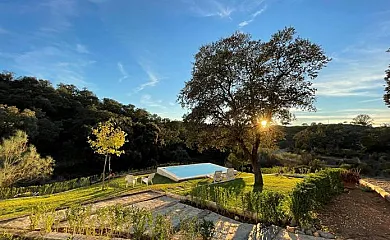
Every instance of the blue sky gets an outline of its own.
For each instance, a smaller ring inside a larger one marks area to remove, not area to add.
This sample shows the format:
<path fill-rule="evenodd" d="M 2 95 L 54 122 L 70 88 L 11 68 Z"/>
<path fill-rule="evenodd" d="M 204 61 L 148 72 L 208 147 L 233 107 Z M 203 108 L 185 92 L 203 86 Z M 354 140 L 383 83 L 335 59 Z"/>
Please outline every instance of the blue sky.
<path fill-rule="evenodd" d="M 109 97 L 126 104 L 130 103 L 162 116 L 179 119 L 185 111 L 176 102 L 177 94 L 190 77 L 193 57 L 200 46 L 227 36 L 238 30 L 252 34 L 253 38 L 266 40 L 276 31 L 287 26 L 295 27 L 299 35 L 321 45 L 333 61 L 323 70 L 315 81 L 315 85 L 318 89 L 317 112 L 313 113 L 295 111 L 297 119 L 294 124 L 317 122 L 334 123 L 349 121 L 359 113 L 371 114 L 377 125 L 390 122 L 390 109 L 386 108 L 382 100 L 384 72 L 390 62 L 390 54 L 385 52 L 390 46 L 390 1 L 384 0 L 350 0 L 145 0 L 0 0 L 0 70 L 8 70 L 20 75 L 31 75 L 50 80 L 54 85 L 63 82 L 90 89 L 100 97 Z"/>

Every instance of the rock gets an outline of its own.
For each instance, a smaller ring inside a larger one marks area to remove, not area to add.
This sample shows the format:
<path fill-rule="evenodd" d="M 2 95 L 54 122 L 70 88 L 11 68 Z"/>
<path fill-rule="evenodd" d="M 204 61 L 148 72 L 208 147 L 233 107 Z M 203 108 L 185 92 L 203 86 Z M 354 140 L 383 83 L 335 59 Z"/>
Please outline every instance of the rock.
<path fill-rule="evenodd" d="M 315 232 L 314 231 L 313 236 L 318 237 L 321 235 L 317 232 Z"/>
<path fill-rule="evenodd" d="M 314 227 L 313 226 L 310 230 L 312 231 L 312 233 L 316 232 L 318 230 Z"/>
<path fill-rule="evenodd" d="M 345 188 L 344 187 L 344 192 L 347 193 L 349 192 L 349 189 Z"/>
<path fill-rule="evenodd" d="M 233 218 L 237 221 L 240 219 L 238 218 L 240 217 L 236 216 Z"/>
<path fill-rule="evenodd" d="M 286 229 L 288 232 L 295 233 L 296 227 L 288 226 L 287 225 Z"/>
<path fill-rule="evenodd" d="M 309 229 L 304 232 L 308 235 L 313 235 L 313 233 L 311 229 Z"/>
<path fill-rule="evenodd" d="M 305 235 L 305 232 L 298 230 L 296 230 L 295 233 L 299 235 Z"/>
<path fill-rule="evenodd" d="M 319 235 L 324 238 L 330 239 L 334 239 L 335 237 L 334 235 L 328 232 L 324 232 L 320 230 L 318 230 Z"/>

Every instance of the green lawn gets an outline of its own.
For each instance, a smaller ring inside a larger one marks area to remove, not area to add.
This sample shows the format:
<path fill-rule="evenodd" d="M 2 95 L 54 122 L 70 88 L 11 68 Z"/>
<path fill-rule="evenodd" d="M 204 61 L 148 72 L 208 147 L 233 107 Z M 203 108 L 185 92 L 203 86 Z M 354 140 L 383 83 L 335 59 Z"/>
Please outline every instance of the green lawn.
<path fill-rule="evenodd" d="M 29 213 L 32 207 L 42 203 L 59 207 L 67 207 L 74 204 L 86 203 L 94 201 L 101 200 L 137 191 L 149 189 L 161 190 L 183 195 L 187 194 L 192 188 L 199 184 L 204 184 L 211 183 L 211 180 L 207 179 L 199 179 L 180 182 L 176 183 L 166 178 L 156 174 L 155 178 L 153 179 L 154 185 L 148 187 L 144 184 L 139 184 L 134 188 L 130 187 L 126 189 L 124 177 L 111 180 L 110 186 L 103 191 L 101 189 L 101 184 L 95 184 L 91 186 L 76 189 L 56 194 L 42 196 L 3 200 L 0 201 L 0 220 L 24 215 Z M 296 183 L 302 181 L 302 179 L 271 175 L 264 175 L 264 189 L 278 191 L 282 193 L 288 193 L 294 187 Z M 241 185 L 244 189 L 244 191 L 251 191 L 253 186 L 254 180 L 253 174 L 245 173 L 240 173 L 238 176 L 239 179 L 225 183 L 219 185 L 224 186 Z"/>

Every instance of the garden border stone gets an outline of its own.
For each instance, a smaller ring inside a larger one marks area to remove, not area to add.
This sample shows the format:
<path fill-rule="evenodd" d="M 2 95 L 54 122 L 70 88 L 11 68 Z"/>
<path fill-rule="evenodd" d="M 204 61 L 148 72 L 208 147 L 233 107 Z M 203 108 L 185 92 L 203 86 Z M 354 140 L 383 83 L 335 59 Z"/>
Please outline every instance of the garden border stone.
<path fill-rule="evenodd" d="M 360 185 L 365 186 L 373 190 L 383 197 L 386 200 L 390 202 L 390 193 L 387 192 L 382 188 L 366 181 L 362 179 L 360 179 L 359 182 Z"/>

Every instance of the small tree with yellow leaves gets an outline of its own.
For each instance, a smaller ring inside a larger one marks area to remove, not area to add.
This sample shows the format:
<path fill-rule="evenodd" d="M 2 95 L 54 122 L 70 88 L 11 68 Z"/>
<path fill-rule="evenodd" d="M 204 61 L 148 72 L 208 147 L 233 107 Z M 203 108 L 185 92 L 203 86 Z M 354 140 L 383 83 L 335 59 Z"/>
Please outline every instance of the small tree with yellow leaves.
<path fill-rule="evenodd" d="M 109 169 L 110 167 L 111 154 L 112 155 L 120 156 L 124 151 L 119 149 L 123 146 L 126 141 L 127 134 L 123 131 L 122 131 L 120 127 L 116 127 L 112 122 L 108 121 L 103 123 L 99 123 L 97 127 L 92 129 L 92 133 L 93 137 L 88 137 L 88 142 L 95 153 L 100 154 L 105 156 L 105 159 L 103 171 L 103 183 L 102 188 L 104 191 L 105 175 L 106 170 L 107 158 L 109 161 Z"/>

